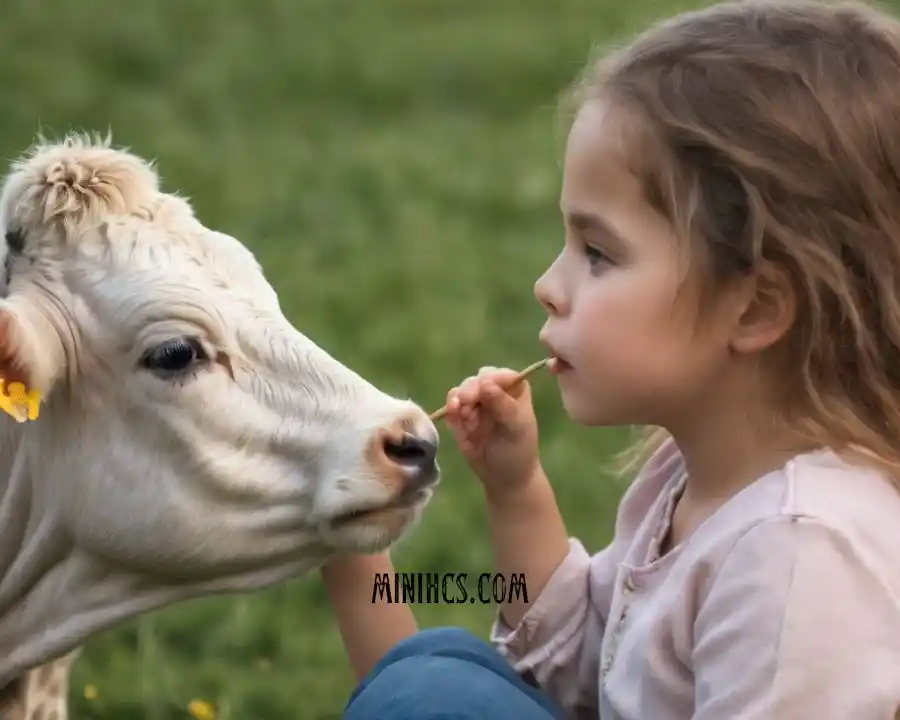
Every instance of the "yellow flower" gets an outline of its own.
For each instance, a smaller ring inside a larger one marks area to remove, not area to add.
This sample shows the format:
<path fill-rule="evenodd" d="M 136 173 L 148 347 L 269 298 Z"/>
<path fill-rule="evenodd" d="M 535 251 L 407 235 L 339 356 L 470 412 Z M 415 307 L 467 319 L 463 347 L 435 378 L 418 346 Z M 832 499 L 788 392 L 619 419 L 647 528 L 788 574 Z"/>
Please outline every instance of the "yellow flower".
<path fill-rule="evenodd" d="M 212 720 L 215 716 L 215 711 L 213 705 L 205 701 L 194 699 L 188 705 L 188 710 L 192 716 L 198 720 Z"/>
<path fill-rule="evenodd" d="M 8 389 L 4 389 L 5 382 L 0 378 L 0 409 L 6 412 L 19 422 L 37 419 L 41 400 L 40 392 L 34 390 L 26 393 L 24 385 L 20 382 L 14 382 L 10 384 Z"/>
<path fill-rule="evenodd" d="M 89 700 L 97 699 L 99 693 L 97 688 L 94 684 L 89 684 L 84 687 L 84 697 Z"/>

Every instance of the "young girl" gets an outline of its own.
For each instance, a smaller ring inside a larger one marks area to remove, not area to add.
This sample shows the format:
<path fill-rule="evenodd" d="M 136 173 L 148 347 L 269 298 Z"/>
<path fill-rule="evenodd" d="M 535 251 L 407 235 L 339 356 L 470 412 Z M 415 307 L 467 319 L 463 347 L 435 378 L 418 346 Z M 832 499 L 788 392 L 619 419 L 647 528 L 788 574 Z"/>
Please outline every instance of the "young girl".
<path fill-rule="evenodd" d="M 362 681 L 347 707 L 345 718 L 426 718 L 662 720 L 806 719 L 883 720 L 900 717 L 900 24 L 870 7 L 819 2 L 746 0 L 675 17 L 599 63 L 579 86 L 578 108 L 568 141 L 561 201 L 566 235 L 563 250 L 535 287 L 548 318 L 540 335 L 553 357 L 562 402 L 573 421 L 590 426 L 637 425 L 655 428 L 645 448 L 651 455 L 621 502 L 612 545 L 591 557 L 579 541 L 568 537 L 538 455 L 537 426 L 527 385 L 501 390 L 511 371 L 487 369 L 450 391 L 448 423 L 485 491 L 498 572 L 526 574 L 530 604 L 502 605 L 489 645 L 457 629 L 417 632 L 408 607 L 370 604 L 372 572 L 391 572 L 387 555 L 340 559 L 323 570 L 348 649 Z"/>

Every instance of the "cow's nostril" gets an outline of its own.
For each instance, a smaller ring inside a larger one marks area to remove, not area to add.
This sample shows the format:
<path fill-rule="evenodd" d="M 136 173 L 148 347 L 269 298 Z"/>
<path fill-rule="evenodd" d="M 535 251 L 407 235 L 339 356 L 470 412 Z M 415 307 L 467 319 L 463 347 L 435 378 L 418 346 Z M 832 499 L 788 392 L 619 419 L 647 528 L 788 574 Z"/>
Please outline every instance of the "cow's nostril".
<path fill-rule="evenodd" d="M 437 451 L 437 445 L 433 442 L 405 432 L 399 440 L 386 438 L 384 442 L 384 452 L 388 458 L 399 465 L 417 468 L 424 468 L 434 463 Z"/>

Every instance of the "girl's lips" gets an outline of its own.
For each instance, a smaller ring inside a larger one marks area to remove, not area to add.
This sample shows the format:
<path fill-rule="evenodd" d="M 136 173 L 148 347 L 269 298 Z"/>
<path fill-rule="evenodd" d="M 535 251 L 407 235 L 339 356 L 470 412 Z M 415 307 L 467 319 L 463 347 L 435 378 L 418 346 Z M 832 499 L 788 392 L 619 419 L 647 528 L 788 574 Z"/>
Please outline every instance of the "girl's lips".
<path fill-rule="evenodd" d="M 559 357 L 554 357 L 550 363 L 548 368 L 553 375 L 558 375 L 571 369 L 573 367 L 566 361 Z"/>

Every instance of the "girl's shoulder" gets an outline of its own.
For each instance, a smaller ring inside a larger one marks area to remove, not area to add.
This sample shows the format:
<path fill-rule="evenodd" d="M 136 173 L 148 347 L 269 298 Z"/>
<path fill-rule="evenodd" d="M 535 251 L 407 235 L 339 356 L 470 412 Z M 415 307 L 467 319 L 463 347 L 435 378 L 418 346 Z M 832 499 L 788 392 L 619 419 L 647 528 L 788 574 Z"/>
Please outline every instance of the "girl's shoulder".
<path fill-rule="evenodd" d="M 900 561 L 896 551 L 900 544 L 900 481 L 880 470 L 846 458 L 827 449 L 799 455 L 788 462 L 776 480 L 783 485 L 783 498 L 778 511 L 784 516 L 814 520 L 831 529 L 874 565 L 888 564 L 895 577 L 896 588 L 900 593 Z"/>
<path fill-rule="evenodd" d="M 900 594 L 900 557 L 895 550 L 900 544 L 900 487 L 883 472 L 850 460 L 828 449 L 797 454 L 780 467 L 767 473 L 729 499 L 693 533 L 682 559 L 686 563 L 718 568 L 739 558 L 768 556 L 761 548 L 777 548 L 783 562 L 793 561 L 841 548 L 842 559 L 865 567 L 899 598 Z M 774 577 L 777 573 L 774 569 L 762 570 Z"/>
<path fill-rule="evenodd" d="M 720 549 L 759 524 L 774 521 L 787 522 L 804 519 L 831 529 L 862 549 L 880 555 L 890 548 L 900 547 L 900 478 L 890 478 L 882 472 L 850 460 L 828 449 L 822 449 L 796 455 L 782 466 L 764 475 L 729 500 L 705 523 L 697 539 L 702 544 L 701 537 Z M 633 537 L 644 522 L 653 522 L 665 513 L 687 480 L 684 459 L 675 442 L 670 437 L 651 455 L 622 496 L 617 515 L 617 535 Z"/>
<path fill-rule="evenodd" d="M 738 530 L 764 522 L 778 520 L 785 522 L 805 520 L 830 528 L 854 543 L 890 538 L 893 547 L 900 546 L 900 485 L 879 470 L 848 459 L 826 448 L 796 455 L 780 467 L 764 475 L 729 500 L 717 513 L 713 525 Z"/>

